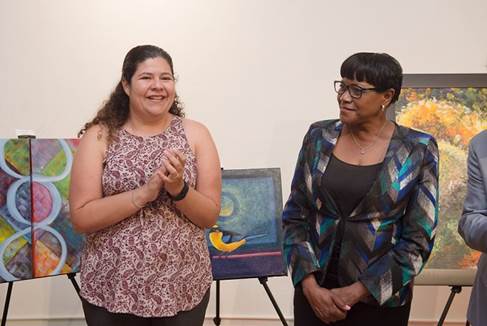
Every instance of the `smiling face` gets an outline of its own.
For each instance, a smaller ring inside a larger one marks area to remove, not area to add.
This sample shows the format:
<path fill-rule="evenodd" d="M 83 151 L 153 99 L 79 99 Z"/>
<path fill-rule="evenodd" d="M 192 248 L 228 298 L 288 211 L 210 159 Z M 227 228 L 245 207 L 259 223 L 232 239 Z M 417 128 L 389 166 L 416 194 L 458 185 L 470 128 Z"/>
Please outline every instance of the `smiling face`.
<path fill-rule="evenodd" d="M 176 94 L 175 89 L 175 83 L 172 71 L 168 62 L 159 56 L 154 58 L 150 58 L 138 64 L 136 70 L 131 79 L 130 83 L 125 80 L 121 81 L 125 92 L 129 98 L 130 113 L 143 116 L 158 117 L 162 116 L 168 113 L 175 99 Z"/>
<path fill-rule="evenodd" d="M 385 110 L 381 109 L 383 104 L 386 108 L 389 104 L 394 94 L 394 90 L 390 89 L 383 92 L 378 92 L 374 90 L 364 90 L 359 98 L 353 98 L 350 94 L 349 88 L 342 92 L 338 93 L 337 98 L 339 104 L 340 114 L 340 120 L 346 124 L 360 124 L 374 119 L 381 118 L 385 114 Z M 368 89 L 375 87 L 365 81 L 360 82 L 356 80 L 352 80 L 344 77 L 342 81 L 346 86 L 357 86 L 363 89 Z"/>

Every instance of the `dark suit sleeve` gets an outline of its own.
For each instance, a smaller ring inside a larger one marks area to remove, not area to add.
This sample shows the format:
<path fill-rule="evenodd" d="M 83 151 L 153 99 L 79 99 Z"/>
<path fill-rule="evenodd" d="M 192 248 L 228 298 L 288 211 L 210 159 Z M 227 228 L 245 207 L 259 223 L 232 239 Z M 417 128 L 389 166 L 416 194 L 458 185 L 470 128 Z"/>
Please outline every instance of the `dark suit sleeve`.
<path fill-rule="evenodd" d="M 478 142 L 471 142 L 469 147 L 468 162 L 468 171 L 467 194 L 464 203 L 464 207 L 462 216 L 459 222 L 458 230 L 468 246 L 472 248 L 483 252 L 487 252 L 487 195 L 486 188 L 487 180 L 482 180 L 481 161 L 479 155 L 482 146 L 487 146 L 487 144 L 482 144 L 480 137 Z M 487 137 L 483 137 L 484 142 L 487 142 Z"/>
<path fill-rule="evenodd" d="M 290 271 L 293 284 L 296 285 L 307 275 L 320 269 L 319 263 L 317 259 L 310 240 L 310 224 L 308 220 L 311 213 L 311 196 L 310 192 L 311 184 L 311 175 L 309 163 L 306 159 L 309 155 L 308 151 L 310 147 L 310 128 L 304 139 L 298 158 L 291 186 L 291 192 L 288 200 L 284 208 L 282 219 L 284 231 L 284 254 Z"/>
<path fill-rule="evenodd" d="M 439 154 L 435 139 L 431 138 L 427 144 L 417 182 L 412 191 L 405 213 L 400 222 L 402 230 L 401 236 L 390 251 L 368 267 L 359 279 L 379 304 L 383 304 L 403 287 L 410 283 L 421 270 L 429 257 L 433 247 L 435 231 L 438 220 L 438 178 L 439 174 L 438 163 Z"/>

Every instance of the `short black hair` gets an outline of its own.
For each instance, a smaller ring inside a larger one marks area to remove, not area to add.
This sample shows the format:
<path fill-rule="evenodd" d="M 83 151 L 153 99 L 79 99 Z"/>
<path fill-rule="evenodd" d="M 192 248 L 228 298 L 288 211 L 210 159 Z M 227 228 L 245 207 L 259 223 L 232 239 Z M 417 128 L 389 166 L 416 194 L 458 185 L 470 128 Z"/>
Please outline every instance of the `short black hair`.
<path fill-rule="evenodd" d="M 395 93 L 392 99 L 391 104 L 397 101 L 398 98 L 401 91 L 402 81 L 402 68 L 398 61 L 387 53 L 379 53 L 359 52 L 349 57 L 342 63 L 340 71 L 341 77 L 368 83 L 374 86 L 380 92 L 386 91 L 388 89 L 394 89 Z"/>

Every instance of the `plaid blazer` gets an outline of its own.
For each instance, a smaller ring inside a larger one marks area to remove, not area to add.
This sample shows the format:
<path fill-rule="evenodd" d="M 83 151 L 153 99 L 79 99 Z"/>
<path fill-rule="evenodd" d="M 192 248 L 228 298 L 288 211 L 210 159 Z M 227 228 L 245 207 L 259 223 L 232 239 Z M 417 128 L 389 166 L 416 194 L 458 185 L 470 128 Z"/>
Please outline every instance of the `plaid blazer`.
<path fill-rule="evenodd" d="M 338 264 L 338 280 L 344 287 L 360 280 L 371 294 L 370 303 L 393 307 L 402 305 L 412 299 L 412 280 L 422 269 L 432 250 L 438 218 L 438 149 L 436 141 L 431 135 L 397 125 L 393 134 L 380 173 L 369 191 L 349 216 L 340 216 L 333 198 L 320 190 L 323 175 L 343 125 L 339 120 L 325 120 L 312 124 L 304 138 L 291 186 L 290 196 L 283 210 L 284 252 L 294 285 L 298 284 L 305 276 L 316 271 L 322 271 L 324 278 L 333 247 L 339 219 L 343 219 L 344 231 Z"/>

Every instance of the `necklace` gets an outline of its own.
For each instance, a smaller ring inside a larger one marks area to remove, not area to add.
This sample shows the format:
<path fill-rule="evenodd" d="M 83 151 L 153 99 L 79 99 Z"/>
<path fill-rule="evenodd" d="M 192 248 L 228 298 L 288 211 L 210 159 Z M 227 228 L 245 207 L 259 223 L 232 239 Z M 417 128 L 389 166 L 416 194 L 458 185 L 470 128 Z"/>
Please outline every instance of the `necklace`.
<path fill-rule="evenodd" d="M 353 142 L 356 144 L 359 149 L 361 155 L 364 155 L 372 146 L 376 144 L 378 140 L 381 133 L 385 127 L 387 123 L 387 120 L 386 120 L 378 132 L 375 136 L 375 138 L 373 142 L 366 146 L 363 146 L 359 143 L 354 134 L 351 130 L 350 132 L 352 137 Z"/>

